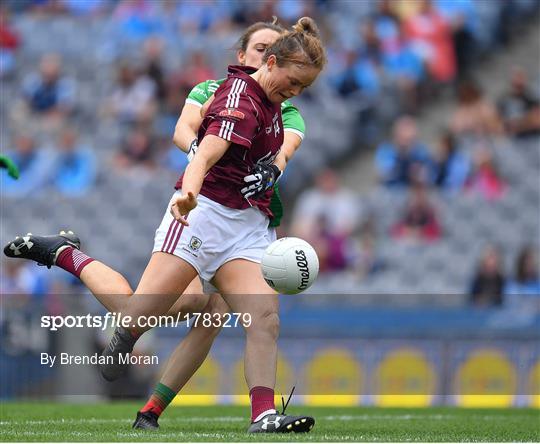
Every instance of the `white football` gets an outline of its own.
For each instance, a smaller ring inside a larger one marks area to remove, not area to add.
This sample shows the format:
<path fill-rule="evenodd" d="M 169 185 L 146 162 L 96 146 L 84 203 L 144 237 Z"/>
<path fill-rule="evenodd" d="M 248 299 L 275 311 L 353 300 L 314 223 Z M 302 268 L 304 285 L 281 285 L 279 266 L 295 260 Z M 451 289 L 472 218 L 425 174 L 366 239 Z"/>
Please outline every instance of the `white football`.
<path fill-rule="evenodd" d="M 317 277 L 319 269 L 319 263 L 317 255 L 312 246 L 307 242 L 301 239 L 293 237 L 286 237 L 277 240 L 270 244 L 263 255 L 261 263 L 262 273 L 265 280 L 271 287 L 280 293 L 287 294 L 296 294 L 305 290 L 310 287 Z"/>

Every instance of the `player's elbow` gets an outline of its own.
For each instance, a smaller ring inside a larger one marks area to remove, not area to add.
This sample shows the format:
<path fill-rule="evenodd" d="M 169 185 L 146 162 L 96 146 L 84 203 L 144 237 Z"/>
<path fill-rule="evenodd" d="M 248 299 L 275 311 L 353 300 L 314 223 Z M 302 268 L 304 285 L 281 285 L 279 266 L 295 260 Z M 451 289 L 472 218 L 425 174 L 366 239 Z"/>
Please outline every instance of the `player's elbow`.
<path fill-rule="evenodd" d="M 175 145 L 179 148 L 183 149 L 181 142 L 182 138 L 181 137 L 181 128 L 180 124 L 177 124 L 174 131 L 172 140 Z"/>

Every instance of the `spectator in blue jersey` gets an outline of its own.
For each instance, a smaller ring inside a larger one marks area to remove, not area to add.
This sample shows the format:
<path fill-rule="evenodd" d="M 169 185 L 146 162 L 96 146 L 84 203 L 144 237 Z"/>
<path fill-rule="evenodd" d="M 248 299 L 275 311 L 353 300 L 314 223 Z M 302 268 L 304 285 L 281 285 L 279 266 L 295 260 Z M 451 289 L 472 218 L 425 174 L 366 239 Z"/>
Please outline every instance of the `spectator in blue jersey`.
<path fill-rule="evenodd" d="M 379 95 L 384 86 L 385 77 L 381 63 L 382 54 L 381 53 L 380 42 L 375 30 L 375 26 L 373 22 L 369 21 L 362 25 L 361 29 L 362 37 L 362 46 L 357 50 L 351 50 L 345 53 L 345 65 L 343 69 L 335 75 L 331 81 L 339 94 L 345 97 L 349 96 L 354 93 L 359 92 L 365 97 L 369 98 L 373 98 Z"/>
<path fill-rule="evenodd" d="M 105 14 L 110 3 L 106 0 L 61 0 L 63 6 L 68 13 L 74 16 L 81 17 L 88 17 L 101 15 Z"/>
<path fill-rule="evenodd" d="M 399 25 L 395 37 L 387 40 L 383 47 L 383 64 L 384 68 L 397 88 L 399 94 L 402 109 L 410 113 L 415 113 L 418 109 L 418 89 L 420 82 L 424 79 L 425 75 L 424 63 L 412 46 L 411 42 L 405 37 L 403 25 Z"/>
<path fill-rule="evenodd" d="M 176 13 L 180 34 L 185 35 L 199 35 L 197 34 L 216 33 L 222 27 L 226 28 L 228 24 L 234 6 L 230 5 L 234 2 L 227 2 L 212 0 L 191 0 L 178 3 Z"/>
<path fill-rule="evenodd" d="M 129 39 L 136 40 L 141 40 L 148 37 L 153 34 L 157 33 L 163 29 L 163 21 L 165 17 L 160 14 L 160 8 L 164 2 L 156 2 L 148 0 L 122 0 L 117 4 L 112 17 L 120 26 L 121 31 L 120 35 Z"/>
<path fill-rule="evenodd" d="M 57 150 L 55 166 L 56 170 L 54 176 L 53 183 L 61 193 L 67 196 L 79 196 L 83 195 L 91 188 L 95 181 L 97 169 L 96 168 L 96 158 L 94 153 L 89 147 L 78 140 L 78 135 L 77 131 L 71 128 L 65 128 L 61 134 L 57 146 Z"/>
<path fill-rule="evenodd" d="M 49 184 L 54 172 L 54 157 L 51 152 L 43 147 L 38 147 L 34 137 L 28 133 L 20 133 L 14 138 L 15 151 L 7 153 L 12 160 L 19 167 L 20 176 L 18 180 L 8 177 L 7 171 L 2 173 L 2 193 L 7 196 L 12 197 L 31 197 L 38 196 L 43 190 L 46 185 Z"/>
<path fill-rule="evenodd" d="M 343 68 L 334 75 L 330 80 L 337 93 L 343 97 L 348 97 L 358 92 L 361 88 L 361 83 L 358 78 L 356 72 L 356 65 L 358 58 L 357 52 L 350 50 L 343 53 Z"/>
<path fill-rule="evenodd" d="M 383 47 L 384 51 L 388 45 L 393 45 L 395 40 L 399 38 L 400 19 L 393 9 L 393 4 L 392 0 L 380 0 L 377 6 L 377 10 L 373 17 L 376 33 Z"/>
<path fill-rule="evenodd" d="M 446 130 L 441 136 L 439 142 L 439 150 L 435 157 L 433 164 L 433 183 L 441 189 L 450 193 L 454 193 L 463 189 L 469 176 L 471 169 L 471 159 L 460 148 L 456 140 L 451 131 Z"/>
<path fill-rule="evenodd" d="M 409 116 L 402 116 L 394 122 L 393 133 L 393 140 L 384 142 L 377 148 L 375 158 L 376 168 L 381 182 L 387 186 L 407 186 L 419 182 L 427 182 L 431 165 L 431 160 L 426 146 L 418 140 L 418 136 L 417 127 L 415 119 Z"/>
<path fill-rule="evenodd" d="M 24 307 L 26 304 L 35 302 L 40 299 L 47 296 L 51 289 L 53 281 L 50 275 L 48 277 L 45 270 L 36 270 L 35 267 L 30 267 L 23 261 L 18 260 L 16 261 L 4 261 L 0 270 L 0 278 L 2 285 L 0 292 L 2 296 L 2 303 L 3 307 Z"/>
<path fill-rule="evenodd" d="M 312 7 L 313 6 L 309 0 L 278 0 L 275 5 L 275 12 L 278 17 L 287 22 L 294 22 L 298 18 L 306 15 L 313 14 Z"/>
<path fill-rule="evenodd" d="M 24 79 L 23 86 L 23 95 L 26 102 L 31 111 L 42 115 L 46 114 L 61 117 L 66 117 L 74 111 L 75 104 L 76 88 L 74 80 L 66 76 L 62 76 L 62 66 L 60 57 L 56 54 L 48 54 L 42 57 L 39 68 L 39 73 L 32 73 Z"/>

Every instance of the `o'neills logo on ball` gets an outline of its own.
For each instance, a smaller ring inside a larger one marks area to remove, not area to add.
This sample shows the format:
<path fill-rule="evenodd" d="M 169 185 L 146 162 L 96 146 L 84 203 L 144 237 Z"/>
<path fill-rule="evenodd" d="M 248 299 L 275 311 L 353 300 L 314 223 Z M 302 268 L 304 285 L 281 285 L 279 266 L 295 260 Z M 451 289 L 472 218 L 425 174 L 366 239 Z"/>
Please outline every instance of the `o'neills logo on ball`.
<path fill-rule="evenodd" d="M 300 273 L 301 273 L 301 284 L 296 288 L 299 290 L 305 290 L 308 285 L 310 275 L 308 265 L 308 263 L 305 252 L 302 250 L 295 250 L 296 256 L 297 265 Z"/>

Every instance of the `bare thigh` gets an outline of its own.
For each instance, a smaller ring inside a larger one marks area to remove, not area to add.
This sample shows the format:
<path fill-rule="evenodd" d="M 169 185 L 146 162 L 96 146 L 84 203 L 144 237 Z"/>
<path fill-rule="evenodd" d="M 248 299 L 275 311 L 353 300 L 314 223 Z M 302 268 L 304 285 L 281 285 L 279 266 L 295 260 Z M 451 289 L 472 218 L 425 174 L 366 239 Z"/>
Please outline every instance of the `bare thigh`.
<path fill-rule="evenodd" d="M 134 294 L 130 297 L 127 305 L 124 309 L 122 314 L 134 317 L 141 316 L 160 315 L 166 313 L 191 282 L 197 275 L 196 270 L 186 261 L 176 256 L 161 252 L 152 253 L 152 255 L 139 284 Z M 137 328 L 140 331 L 145 330 Z"/>

